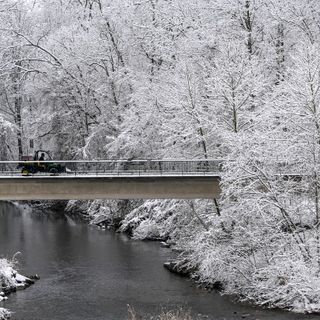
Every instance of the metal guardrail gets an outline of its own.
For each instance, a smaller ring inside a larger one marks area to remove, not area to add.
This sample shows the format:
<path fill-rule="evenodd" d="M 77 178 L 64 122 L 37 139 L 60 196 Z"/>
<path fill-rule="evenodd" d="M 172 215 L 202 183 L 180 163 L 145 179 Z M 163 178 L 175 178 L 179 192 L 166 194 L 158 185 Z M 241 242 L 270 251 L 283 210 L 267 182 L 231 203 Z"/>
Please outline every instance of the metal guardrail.
<path fill-rule="evenodd" d="M 56 175 L 50 174 L 50 172 L 40 171 L 34 174 L 36 176 L 78 176 L 82 175 L 107 176 L 135 175 L 139 176 L 180 175 L 217 175 L 221 172 L 224 159 L 197 159 L 195 160 L 97 160 L 93 161 L 85 160 L 79 160 L 65 161 L 61 160 L 39 161 L 0 161 L 0 176 L 21 176 L 21 165 L 47 166 L 51 164 L 58 164 L 66 168 L 66 172 L 60 173 Z"/>

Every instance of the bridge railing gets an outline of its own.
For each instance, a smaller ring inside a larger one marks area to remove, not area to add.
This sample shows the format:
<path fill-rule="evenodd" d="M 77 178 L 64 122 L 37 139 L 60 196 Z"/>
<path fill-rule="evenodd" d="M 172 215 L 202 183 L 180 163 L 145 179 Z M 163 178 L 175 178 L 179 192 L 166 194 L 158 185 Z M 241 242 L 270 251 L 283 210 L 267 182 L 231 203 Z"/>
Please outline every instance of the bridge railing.
<path fill-rule="evenodd" d="M 23 167 L 35 167 L 37 172 L 33 174 L 42 176 L 55 175 L 47 170 L 53 164 L 66 168 L 59 175 L 77 176 L 82 175 L 108 175 L 112 176 L 125 175 L 136 175 L 140 176 L 145 175 L 219 175 L 222 169 L 223 159 L 196 159 L 194 160 L 101 160 L 91 161 L 85 160 L 61 161 L 0 161 L 0 176 L 10 176 L 21 175 Z"/>

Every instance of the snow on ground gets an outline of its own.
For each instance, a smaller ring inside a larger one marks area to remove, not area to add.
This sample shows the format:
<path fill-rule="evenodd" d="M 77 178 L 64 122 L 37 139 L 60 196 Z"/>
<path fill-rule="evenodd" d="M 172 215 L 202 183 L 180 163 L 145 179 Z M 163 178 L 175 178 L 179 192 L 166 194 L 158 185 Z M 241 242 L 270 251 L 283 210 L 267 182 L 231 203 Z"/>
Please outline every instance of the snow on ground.
<path fill-rule="evenodd" d="M 34 281 L 30 279 L 19 274 L 14 268 L 15 263 L 14 260 L 10 261 L 2 258 L 0 261 L 0 287 L 3 289 L 0 292 L 0 302 L 7 299 L 6 295 L 16 290 L 24 289 L 34 282 Z M 0 307 L 0 320 L 10 319 L 10 312 L 6 309 Z"/>
<path fill-rule="evenodd" d="M 14 263 L 6 259 L 0 259 L 0 278 L 2 287 L 5 287 L 14 286 L 17 280 L 16 281 L 15 277 L 17 273 L 14 269 L 14 267 L 13 269 Z"/>
<path fill-rule="evenodd" d="M 10 318 L 10 313 L 7 309 L 1 308 L 0 309 L 0 320 L 5 320 Z"/>

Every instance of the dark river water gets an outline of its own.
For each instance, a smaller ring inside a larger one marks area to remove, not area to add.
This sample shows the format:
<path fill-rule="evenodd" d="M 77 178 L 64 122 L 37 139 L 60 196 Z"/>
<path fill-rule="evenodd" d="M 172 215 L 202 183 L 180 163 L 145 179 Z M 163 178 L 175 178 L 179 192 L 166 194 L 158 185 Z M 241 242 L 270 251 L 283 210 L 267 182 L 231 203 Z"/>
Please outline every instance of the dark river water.
<path fill-rule="evenodd" d="M 14 312 L 13 319 L 20 320 L 72 319 L 77 320 L 122 320 L 126 319 L 127 305 L 131 305 L 138 311 L 144 314 L 156 314 L 162 307 L 171 308 L 182 306 L 192 309 L 193 313 L 207 315 L 209 319 L 281 319 L 318 319 L 320 317 L 292 314 L 275 310 L 265 310 L 233 302 L 232 298 L 210 293 L 196 287 L 195 283 L 170 273 L 162 265 L 170 256 L 170 250 L 161 247 L 155 242 L 147 242 L 131 241 L 125 236 L 109 231 L 104 231 L 69 218 L 29 212 L 30 210 L 18 208 L 10 204 L 0 203 L 0 257 L 11 257 L 17 252 L 22 252 L 19 256 L 20 263 L 19 268 L 22 274 L 39 274 L 42 279 L 26 290 L 12 294 L 6 302 L 0 304 Z"/>

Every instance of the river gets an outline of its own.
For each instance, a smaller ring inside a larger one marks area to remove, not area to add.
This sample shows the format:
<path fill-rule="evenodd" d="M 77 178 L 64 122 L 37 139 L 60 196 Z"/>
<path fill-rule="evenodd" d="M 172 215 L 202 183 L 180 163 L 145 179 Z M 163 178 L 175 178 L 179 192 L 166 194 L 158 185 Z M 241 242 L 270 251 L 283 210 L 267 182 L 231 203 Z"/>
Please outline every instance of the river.
<path fill-rule="evenodd" d="M 170 250 L 160 247 L 159 243 L 132 241 L 125 236 L 111 231 L 104 231 L 64 216 L 33 213 L 27 209 L 18 208 L 12 204 L 0 203 L 0 257 L 11 257 L 17 252 L 21 252 L 18 257 L 20 262 L 19 269 L 23 275 L 39 274 L 41 278 L 37 283 L 26 290 L 12 294 L 6 302 L 0 304 L 14 312 L 13 320 L 51 320 L 55 319 L 78 320 L 126 320 L 127 304 L 132 305 L 138 312 L 155 314 L 163 307 L 171 309 L 180 306 L 191 308 L 194 313 L 207 315 L 209 319 L 224 320 L 243 319 L 275 319 L 279 320 L 296 319 L 319 319 L 319 317 L 293 314 L 276 310 L 267 310 L 233 302 L 231 297 L 221 296 L 198 288 L 193 282 L 170 273 L 162 265 L 171 255 Z"/>

